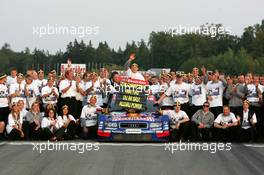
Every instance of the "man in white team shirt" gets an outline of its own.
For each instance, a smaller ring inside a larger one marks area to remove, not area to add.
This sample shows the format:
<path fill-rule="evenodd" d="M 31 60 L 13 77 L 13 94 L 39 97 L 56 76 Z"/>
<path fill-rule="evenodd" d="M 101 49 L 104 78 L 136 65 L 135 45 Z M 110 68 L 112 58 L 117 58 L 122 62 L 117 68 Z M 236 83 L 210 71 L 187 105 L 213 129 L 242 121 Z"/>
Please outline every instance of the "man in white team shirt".
<path fill-rule="evenodd" d="M 23 81 L 24 77 L 23 74 L 19 73 L 17 77 L 17 82 L 10 85 L 9 92 L 11 99 L 11 104 L 14 103 L 18 102 L 20 100 L 24 100 L 25 105 L 26 104 L 25 87 L 25 83 Z"/>
<path fill-rule="evenodd" d="M 132 53 L 127 61 L 124 66 L 126 69 L 126 73 L 125 75 L 133 79 L 141 80 L 145 80 L 142 74 L 138 72 L 139 68 L 138 69 L 138 64 L 134 63 L 131 65 L 130 66 L 131 62 L 135 59 L 135 55 L 133 52 L 133 55 Z"/>
<path fill-rule="evenodd" d="M 26 78 L 25 90 L 26 102 L 26 108 L 29 110 L 34 102 L 39 101 L 39 98 L 40 94 L 39 89 L 36 83 L 34 83 L 32 77 L 29 75 L 27 75 Z"/>
<path fill-rule="evenodd" d="M 208 101 L 210 104 L 210 110 L 214 115 L 215 117 L 219 115 L 221 112 L 223 104 L 223 94 L 224 90 L 227 85 L 227 83 L 224 78 L 224 77 L 219 75 L 218 71 L 214 71 L 211 77 L 211 81 L 208 82 L 206 86 L 207 90 L 207 95 Z"/>
<path fill-rule="evenodd" d="M 47 85 L 42 88 L 41 95 L 44 109 L 46 109 L 46 106 L 49 104 L 53 104 L 54 107 L 57 108 L 57 100 L 59 96 L 59 93 L 57 88 L 53 86 L 54 82 L 55 81 L 51 78 L 49 79 L 48 80 Z"/>
<path fill-rule="evenodd" d="M 73 115 L 75 119 L 79 118 L 77 110 L 76 99 L 75 97 L 77 93 L 76 81 L 72 78 L 74 78 L 73 73 L 71 70 L 67 70 L 65 73 L 65 79 L 61 81 L 60 80 L 59 86 L 59 90 L 61 93 L 61 106 L 67 105 L 68 106 L 70 111 L 69 113 Z"/>
<path fill-rule="evenodd" d="M 37 78 L 36 83 L 38 87 L 40 92 L 43 90 L 41 89 L 47 85 L 47 81 L 44 77 L 44 71 L 43 70 L 39 70 L 38 73 L 38 80 Z"/>
<path fill-rule="evenodd" d="M 166 97 L 168 97 L 172 96 L 173 100 L 175 103 L 178 102 L 181 104 L 181 109 L 186 112 L 189 113 L 190 106 L 189 105 L 189 94 L 191 89 L 189 84 L 183 82 L 183 78 L 181 74 L 177 74 L 177 77 L 176 84 L 170 86 L 166 91 L 160 98 L 157 102 L 159 104 L 160 104 L 162 100 Z"/>
<path fill-rule="evenodd" d="M 5 85 L 7 78 L 6 79 L 7 75 L 5 74 L 0 74 L 0 140 L 3 140 L 4 138 L 4 132 L 5 128 L 8 118 L 9 112 L 9 108 L 8 104 L 9 102 L 8 98 L 9 94 L 8 93 L 8 89 L 6 85 Z"/>
<path fill-rule="evenodd" d="M 175 105 L 175 109 L 173 110 L 163 110 L 159 112 L 163 115 L 168 115 L 170 120 L 170 141 L 179 141 L 183 136 L 183 138 L 186 142 L 188 137 L 189 118 L 186 112 L 182 111 L 181 108 L 181 104 L 178 102 L 176 102 Z"/>
<path fill-rule="evenodd" d="M 11 86 L 9 85 L 16 83 L 17 81 L 17 69 L 16 68 L 12 68 L 10 74 L 10 76 L 7 76 L 7 82 L 6 83 L 9 88 Z"/>
<path fill-rule="evenodd" d="M 217 141 L 229 142 L 232 141 L 236 140 L 237 130 L 238 121 L 235 116 L 230 110 L 229 106 L 223 106 L 223 113 L 219 114 L 215 120 L 214 122 L 215 134 Z"/>

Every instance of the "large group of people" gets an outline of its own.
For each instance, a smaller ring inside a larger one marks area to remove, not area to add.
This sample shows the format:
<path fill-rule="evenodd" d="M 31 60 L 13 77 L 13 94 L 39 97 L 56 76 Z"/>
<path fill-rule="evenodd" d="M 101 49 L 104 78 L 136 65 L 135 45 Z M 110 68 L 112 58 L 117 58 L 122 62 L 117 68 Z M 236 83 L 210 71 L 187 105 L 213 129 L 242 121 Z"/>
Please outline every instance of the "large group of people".
<path fill-rule="evenodd" d="M 86 72 L 82 74 L 76 73 L 75 75 L 69 67 L 61 76 L 57 76 L 56 71 L 52 71 L 45 75 L 43 71 L 29 70 L 24 74 L 18 73 L 15 68 L 11 70 L 10 75 L 0 74 L 0 139 L 19 140 L 64 140 L 80 138 L 86 139 L 97 137 L 97 115 L 108 108 L 111 100 L 117 91 L 115 88 L 120 82 L 119 76 L 126 76 L 134 79 L 147 81 L 149 85 L 149 95 L 155 97 L 155 105 L 159 105 L 161 110 L 157 111 L 164 115 L 168 115 L 170 120 L 170 141 L 176 141 L 181 140 L 202 141 L 246 142 L 255 141 L 261 141 L 264 137 L 264 107 L 263 103 L 264 83 L 264 76 L 255 75 L 250 72 L 244 75 L 230 76 L 216 70 L 208 72 L 204 66 L 201 69 L 193 68 L 192 73 L 186 74 L 180 73 L 174 70 L 167 72 L 163 72 L 159 75 L 154 75 L 149 72 L 143 73 L 139 72 L 139 66 L 135 63 L 131 64 L 136 56 L 132 54 L 124 66 L 126 69 L 123 74 L 113 71 L 110 74 L 106 68 L 101 68 L 99 72 Z"/>

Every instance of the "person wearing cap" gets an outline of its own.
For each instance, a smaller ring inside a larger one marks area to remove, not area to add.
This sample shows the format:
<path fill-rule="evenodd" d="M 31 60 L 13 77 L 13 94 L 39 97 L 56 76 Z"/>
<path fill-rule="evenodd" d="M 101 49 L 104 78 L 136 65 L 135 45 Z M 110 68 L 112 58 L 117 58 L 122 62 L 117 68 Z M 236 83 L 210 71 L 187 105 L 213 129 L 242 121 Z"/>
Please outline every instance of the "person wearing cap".
<path fill-rule="evenodd" d="M 183 79 L 181 74 L 177 74 L 177 77 L 176 84 L 173 85 L 169 87 L 166 91 L 160 98 L 156 103 L 160 104 L 161 101 L 166 97 L 172 97 L 173 101 L 175 102 L 179 102 L 181 105 L 181 109 L 189 114 L 190 110 L 189 101 L 189 95 L 191 88 L 191 86 L 187 83 L 183 82 Z"/>
<path fill-rule="evenodd" d="M 6 126 L 6 130 L 7 134 L 9 140 L 22 140 L 24 137 L 24 133 L 22 129 L 22 127 L 23 121 L 21 116 L 20 115 L 20 111 L 18 106 L 17 103 L 12 103 L 11 110 L 11 112 L 8 117 L 8 122 Z"/>
<path fill-rule="evenodd" d="M 209 141 L 211 137 L 211 128 L 213 127 L 214 121 L 214 116 L 212 112 L 210 112 L 209 107 L 209 101 L 208 103 L 207 101 L 203 103 L 203 108 L 196 111 L 192 117 L 191 128 L 191 137 L 193 141 L 199 140 L 205 141 Z"/>
<path fill-rule="evenodd" d="M 11 103 L 18 102 L 20 100 L 24 100 L 25 105 L 26 103 L 25 87 L 25 83 L 23 82 L 24 78 L 23 74 L 19 73 L 17 77 L 17 82 L 10 85 L 9 92 L 11 99 Z"/>
<path fill-rule="evenodd" d="M 39 89 L 39 92 L 41 92 L 42 88 L 46 86 L 47 84 L 47 79 L 44 78 L 45 74 L 44 76 L 44 71 L 40 69 L 38 72 L 38 80 L 37 78 L 36 83 Z"/>
<path fill-rule="evenodd" d="M 97 136 L 97 122 L 98 112 L 102 110 L 102 109 L 100 106 L 96 105 L 97 101 L 97 97 L 96 96 L 92 96 L 89 100 L 89 103 L 83 107 L 80 118 L 82 130 L 81 136 L 83 139 L 92 138 L 96 138 Z"/>
<path fill-rule="evenodd" d="M 77 90 L 76 85 L 76 81 L 74 80 L 74 76 L 72 71 L 71 70 L 67 70 L 65 73 L 65 79 L 61 81 L 60 80 L 59 86 L 59 90 L 61 94 L 61 98 L 60 100 L 61 104 L 59 105 L 63 106 L 66 105 L 69 107 L 70 111 L 71 114 L 76 118 L 78 118 L 77 114 L 78 115 L 76 99 Z"/>
<path fill-rule="evenodd" d="M 239 142 L 243 142 L 256 141 L 256 130 L 255 126 L 257 122 L 257 120 L 255 112 L 249 109 L 250 103 L 247 99 L 243 103 L 243 110 L 242 110 L 239 112 L 238 112 L 237 116 L 239 128 L 238 133 L 238 138 L 237 136 Z"/>
<path fill-rule="evenodd" d="M 175 105 L 175 109 L 173 110 L 162 110 L 159 112 L 163 115 L 168 115 L 170 120 L 170 141 L 178 141 L 183 138 L 186 142 L 188 138 L 189 120 L 189 118 L 186 112 L 182 111 L 180 102 L 176 102 Z"/>
<path fill-rule="evenodd" d="M 30 110 L 26 113 L 25 117 L 25 121 L 23 121 L 23 129 L 26 141 L 27 139 L 32 140 L 40 140 L 42 136 L 41 122 L 43 117 L 43 116 L 40 111 L 40 106 L 38 102 L 34 102 L 32 105 Z"/>
<path fill-rule="evenodd" d="M 36 83 L 33 82 L 33 78 L 29 75 L 26 75 L 26 82 L 24 92 L 25 90 L 26 102 L 26 108 L 29 110 L 34 102 L 39 101 L 39 98 L 40 94 L 39 89 Z"/>
<path fill-rule="evenodd" d="M 6 124 L 8 119 L 9 112 L 9 100 L 8 87 L 6 86 L 7 76 L 6 74 L 0 74 L 0 140 L 4 139 L 4 133 Z"/>
<path fill-rule="evenodd" d="M 214 121 L 214 134 L 216 141 L 227 142 L 235 141 L 236 140 L 237 132 L 238 121 L 234 114 L 235 113 L 230 112 L 230 110 L 229 106 L 223 106 L 223 113 L 220 113 Z"/>
<path fill-rule="evenodd" d="M 62 127 L 64 130 L 63 138 L 66 140 L 71 140 L 75 138 L 76 134 L 76 126 L 77 128 L 76 119 L 70 114 L 69 113 L 69 107 L 66 105 L 65 104 L 62 108 L 62 115 L 58 116 L 58 119 L 59 123 L 62 123 Z"/>
<path fill-rule="evenodd" d="M 124 66 L 126 69 L 126 76 L 127 76 L 133 79 L 141 80 L 145 80 L 142 74 L 138 72 L 139 68 L 138 64 L 135 63 L 131 64 L 131 62 L 135 59 L 135 55 L 136 54 L 132 53 L 127 61 Z"/>
<path fill-rule="evenodd" d="M 215 71 L 211 76 L 211 81 L 210 81 L 206 84 L 207 92 L 207 99 L 210 104 L 210 109 L 212 113 L 213 113 L 215 117 L 219 115 L 221 113 L 223 105 L 223 99 L 224 89 L 226 88 L 227 84 L 227 83 L 223 76 L 220 76 L 218 71 Z"/>

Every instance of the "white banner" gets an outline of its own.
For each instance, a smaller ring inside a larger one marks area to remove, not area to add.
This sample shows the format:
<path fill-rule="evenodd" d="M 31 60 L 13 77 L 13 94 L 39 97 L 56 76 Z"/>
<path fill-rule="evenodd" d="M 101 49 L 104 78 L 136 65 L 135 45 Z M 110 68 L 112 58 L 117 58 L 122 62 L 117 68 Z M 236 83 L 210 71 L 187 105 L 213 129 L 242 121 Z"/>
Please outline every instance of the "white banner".
<path fill-rule="evenodd" d="M 86 64 L 61 64 L 60 68 L 61 74 L 65 73 L 66 70 L 72 70 L 75 76 L 77 73 L 81 73 L 82 74 L 86 72 Z"/>

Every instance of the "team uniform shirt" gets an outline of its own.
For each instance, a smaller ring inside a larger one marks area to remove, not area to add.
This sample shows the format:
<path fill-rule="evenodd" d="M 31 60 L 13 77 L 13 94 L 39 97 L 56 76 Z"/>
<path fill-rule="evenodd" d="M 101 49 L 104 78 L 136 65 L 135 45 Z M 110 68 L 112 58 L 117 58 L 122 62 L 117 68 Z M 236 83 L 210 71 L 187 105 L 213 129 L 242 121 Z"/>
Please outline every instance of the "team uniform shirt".
<path fill-rule="evenodd" d="M 51 93 L 53 88 L 55 92 L 58 96 L 59 94 L 58 89 L 55 87 L 49 87 L 48 85 L 44 87 L 43 87 L 41 92 L 42 100 L 43 104 L 49 104 L 47 103 L 53 104 L 57 104 L 57 97 L 52 93 Z M 47 94 L 50 94 L 49 96 L 45 97 L 42 96 Z"/>
<path fill-rule="evenodd" d="M 26 96 L 26 108 L 30 109 L 32 104 L 35 102 L 36 102 L 37 98 L 40 94 L 39 89 L 36 83 L 32 83 L 28 85 L 27 83 L 25 86 L 25 87 L 29 92 L 29 96 Z"/>
<path fill-rule="evenodd" d="M 60 126 L 61 128 L 68 120 L 69 117 L 70 121 L 72 121 L 76 122 L 75 118 L 71 115 L 69 113 L 68 118 L 66 115 L 60 116 L 58 116 L 57 120 L 60 122 L 58 122 Z M 67 132 L 67 129 L 64 131 Z"/>
<path fill-rule="evenodd" d="M 18 100 L 23 100 L 25 105 L 26 103 L 25 89 L 25 85 L 24 83 L 18 84 L 19 83 L 15 83 L 10 85 L 9 94 L 11 95 L 15 93 L 17 91 L 19 91 L 19 96 L 15 97 L 12 97 L 11 102 L 12 103 L 20 101 Z"/>
<path fill-rule="evenodd" d="M 2 84 L 0 84 L 0 108 L 8 107 L 8 102 L 9 104 L 8 98 L 9 94 L 8 93 L 8 89 L 6 85 Z"/>
<path fill-rule="evenodd" d="M 234 113 L 230 112 L 231 113 L 227 116 L 224 116 L 223 113 L 219 114 L 215 120 L 214 122 L 218 124 L 223 125 L 237 122 L 238 121 L 235 116 Z"/>
<path fill-rule="evenodd" d="M 158 82 L 157 84 L 154 84 L 150 85 L 150 90 L 153 95 L 155 95 L 159 93 L 160 91 L 161 86 Z"/>
<path fill-rule="evenodd" d="M 241 126 L 243 129 L 247 129 L 251 128 L 250 121 L 248 119 L 248 114 L 249 110 L 246 111 L 246 113 L 243 109 L 243 118 L 241 118 Z M 254 113 L 252 117 L 253 123 L 257 123 L 257 119 L 255 113 Z"/>
<path fill-rule="evenodd" d="M 85 105 L 82 110 L 80 118 L 82 122 L 83 123 L 81 123 L 83 127 L 88 127 L 97 125 L 97 118 L 98 114 L 97 113 L 96 114 L 97 110 L 101 110 L 102 109 L 101 107 L 96 105 L 97 106 Z"/>
<path fill-rule="evenodd" d="M 208 82 L 206 86 L 207 88 L 208 97 L 209 96 L 213 97 L 212 98 L 212 100 L 209 100 L 210 106 L 211 107 L 218 107 L 223 106 L 223 95 L 224 87 L 225 89 L 223 82 L 221 81 L 216 82 L 218 83 L 214 83 L 211 81 L 209 82 Z"/>
<path fill-rule="evenodd" d="M 250 102 L 259 102 L 258 92 L 256 86 L 257 85 L 252 84 L 248 84 L 247 86 L 246 84 L 247 90 L 247 100 Z M 261 92 L 262 89 L 258 87 L 258 88 Z"/>
<path fill-rule="evenodd" d="M 173 98 L 170 96 L 166 96 L 161 102 L 161 106 L 173 106 L 174 105 Z M 161 83 L 160 90 L 161 91 L 163 91 L 165 93 L 168 89 L 169 87 L 167 83 L 163 83 L 162 85 Z"/>
<path fill-rule="evenodd" d="M 174 85 L 169 87 L 167 91 L 165 93 L 166 96 L 172 96 L 174 102 L 180 102 L 181 104 L 188 103 L 189 101 L 189 94 L 191 89 L 190 85 L 184 82 L 180 84 L 176 84 Z"/>
<path fill-rule="evenodd" d="M 99 76 L 99 82 L 102 83 L 104 81 L 106 81 L 106 87 L 104 85 L 103 90 L 105 91 L 107 87 L 109 87 L 111 83 L 111 82 L 109 79 L 105 78 L 100 78 Z M 107 96 L 106 92 L 105 92 L 101 95 L 103 95 L 103 103 L 107 104 L 108 100 L 108 96 Z"/>
<path fill-rule="evenodd" d="M 98 79 L 94 84 L 92 91 L 88 93 L 90 94 L 87 95 L 87 102 L 89 102 L 91 97 L 94 96 L 98 97 L 97 98 L 97 102 L 96 105 L 101 106 L 103 105 L 103 88 L 100 87 L 100 83 Z M 91 86 L 92 88 L 92 81 L 89 81 L 86 87 L 87 89 L 85 89 L 85 91 L 90 88 Z"/>
<path fill-rule="evenodd" d="M 62 94 L 61 97 L 61 98 L 74 97 L 75 97 L 77 92 L 76 87 L 76 81 L 72 80 L 72 84 L 71 86 L 66 93 L 62 93 L 62 90 L 63 90 L 68 87 L 69 87 L 71 81 L 67 79 L 63 80 L 62 80 L 59 85 L 59 90 Z"/>
<path fill-rule="evenodd" d="M 7 134 L 8 134 L 12 133 L 10 132 L 15 128 L 12 126 L 16 125 L 18 128 L 20 123 L 22 126 L 23 122 L 22 118 L 20 115 L 19 119 L 16 120 L 13 116 L 11 112 L 8 117 L 8 122 L 6 128 Z"/>
<path fill-rule="evenodd" d="M 206 87 L 203 83 L 198 85 L 197 86 L 194 82 L 191 86 L 191 89 L 190 94 L 192 98 L 191 99 L 193 105 L 198 106 L 202 106 L 203 104 L 206 100 Z"/>
<path fill-rule="evenodd" d="M 180 121 L 186 118 L 189 118 L 187 114 L 185 114 L 187 113 L 181 110 L 178 113 L 174 110 L 164 110 L 163 113 L 163 115 L 168 115 L 170 120 L 170 124 L 171 128 L 175 128 L 175 125 Z"/>
<path fill-rule="evenodd" d="M 85 100 L 84 99 L 84 96 L 79 92 L 76 92 L 76 100 L 81 101 Z M 79 89 L 80 87 L 83 91 L 84 89 L 84 85 L 81 83 L 79 83 Z"/>
<path fill-rule="evenodd" d="M 39 80 L 35 80 L 35 82 L 38 88 L 39 88 L 39 92 L 41 92 L 43 87 L 45 87 L 47 84 L 47 80 L 45 79 L 41 79 L 43 80 L 37 79 Z"/>
<path fill-rule="evenodd" d="M 140 80 L 145 80 L 145 79 L 141 73 L 137 72 L 136 73 L 132 72 L 130 68 L 126 71 L 126 76 L 128 76 L 130 78 Z"/>
<path fill-rule="evenodd" d="M 6 81 L 7 86 L 11 86 L 9 85 L 14 84 L 17 82 L 17 77 L 7 76 L 7 83 Z"/>
<path fill-rule="evenodd" d="M 24 109 L 20 111 L 20 116 L 24 122 L 25 121 L 27 120 L 27 116 L 28 110 Z"/>
<path fill-rule="evenodd" d="M 55 126 L 53 128 L 51 124 L 52 123 L 52 119 L 48 117 L 44 117 L 42 120 L 41 124 L 41 128 L 47 128 L 53 133 L 57 130 L 61 128 L 63 125 L 62 121 L 57 119 L 57 120 L 54 119 L 56 122 Z"/>
<path fill-rule="evenodd" d="M 172 86 L 176 84 L 176 80 L 171 80 L 170 82 L 170 86 Z"/>

